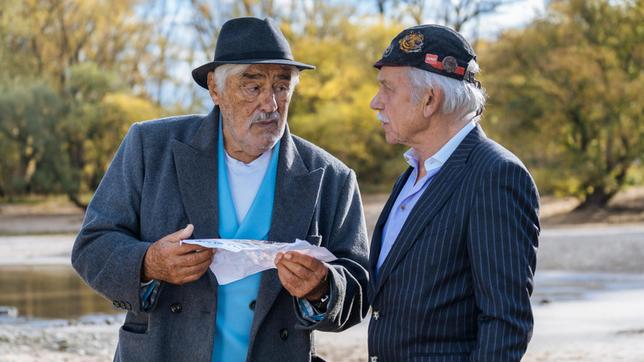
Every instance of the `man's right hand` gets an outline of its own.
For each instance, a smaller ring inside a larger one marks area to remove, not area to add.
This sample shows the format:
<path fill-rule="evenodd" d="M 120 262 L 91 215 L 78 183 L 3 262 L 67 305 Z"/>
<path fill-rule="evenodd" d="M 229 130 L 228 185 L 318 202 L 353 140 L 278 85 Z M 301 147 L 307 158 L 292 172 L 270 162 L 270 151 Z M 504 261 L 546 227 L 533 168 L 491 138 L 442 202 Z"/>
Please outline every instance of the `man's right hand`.
<path fill-rule="evenodd" d="M 142 275 L 141 280 L 145 282 L 153 279 L 174 284 L 183 284 L 194 281 L 200 278 L 207 270 L 212 261 L 214 254 L 214 249 L 206 248 L 197 245 L 185 244 L 181 244 L 180 241 L 190 238 L 195 228 L 190 223 L 187 227 L 176 232 L 168 235 L 153 243 L 148 249 L 144 257 Z"/>

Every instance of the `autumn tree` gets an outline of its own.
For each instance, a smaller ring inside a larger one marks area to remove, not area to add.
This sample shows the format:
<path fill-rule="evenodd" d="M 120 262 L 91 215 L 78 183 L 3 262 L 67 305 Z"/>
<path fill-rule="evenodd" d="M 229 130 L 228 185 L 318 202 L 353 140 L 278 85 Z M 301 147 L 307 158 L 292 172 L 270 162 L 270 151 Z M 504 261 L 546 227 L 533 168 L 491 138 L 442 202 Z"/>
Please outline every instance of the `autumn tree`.
<path fill-rule="evenodd" d="M 9 197 L 29 193 L 66 193 L 76 205 L 86 206 L 80 195 L 95 189 L 128 126 L 135 121 L 159 115 L 158 107 L 151 104 L 145 90 L 146 80 L 142 72 L 147 68 L 144 56 L 151 39 L 147 20 L 136 17 L 135 6 L 144 6 L 143 2 L 128 0 L 107 1 L 103 0 L 27 0 L 19 2 L 0 0 L 0 65 L 4 70 L 0 76 L 0 140 L 4 158 L 0 162 L 0 195 Z"/>
<path fill-rule="evenodd" d="M 523 29 L 504 33 L 497 42 L 486 47 L 480 56 L 484 71 L 484 81 L 490 95 L 488 119 L 496 133 L 517 151 L 534 169 L 538 183 L 547 190 L 578 196 L 582 201 L 580 208 L 604 206 L 624 185 L 628 171 L 644 153 L 644 124 L 642 120 L 642 105 L 644 101 L 644 77 L 641 72 L 644 59 L 644 1 L 572 0 L 568 1 L 553 1 L 546 16 Z"/>

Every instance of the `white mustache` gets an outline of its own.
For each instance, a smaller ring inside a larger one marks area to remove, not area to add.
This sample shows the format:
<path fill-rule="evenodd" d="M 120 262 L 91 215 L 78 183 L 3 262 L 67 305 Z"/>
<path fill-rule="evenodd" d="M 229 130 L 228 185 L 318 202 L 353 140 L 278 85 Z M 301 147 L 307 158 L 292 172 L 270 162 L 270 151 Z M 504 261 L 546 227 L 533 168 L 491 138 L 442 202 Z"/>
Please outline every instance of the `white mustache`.
<path fill-rule="evenodd" d="M 377 114 L 377 119 L 384 124 L 386 124 L 390 123 L 390 121 L 387 116 L 379 112 Z"/>
<path fill-rule="evenodd" d="M 265 122 L 269 121 L 274 122 L 278 122 L 281 116 L 279 112 L 275 111 L 276 112 L 259 112 L 252 116 L 251 123 L 252 124 L 260 122 Z"/>

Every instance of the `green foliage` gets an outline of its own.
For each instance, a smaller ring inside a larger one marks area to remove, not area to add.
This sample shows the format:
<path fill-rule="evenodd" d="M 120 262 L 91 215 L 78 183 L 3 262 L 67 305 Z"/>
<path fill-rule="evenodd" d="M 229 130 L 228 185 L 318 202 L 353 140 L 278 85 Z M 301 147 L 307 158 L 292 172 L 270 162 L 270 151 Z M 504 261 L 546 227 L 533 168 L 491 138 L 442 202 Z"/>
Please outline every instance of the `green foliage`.
<path fill-rule="evenodd" d="M 149 101 L 120 91 L 113 74 L 100 70 L 94 63 L 82 63 L 70 68 L 68 86 L 61 92 L 57 92 L 46 84 L 24 80 L 0 93 L 0 148 L 6 156 L 0 162 L 0 195 L 17 195 L 29 193 L 66 193 L 74 203 L 85 206 L 79 195 L 95 190 L 121 140 L 132 122 L 158 117 L 160 113 L 159 109 Z"/>
<path fill-rule="evenodd" d="M 642 121 L 642 105 L 644 101 L 644 77 L 641 72 L 644 56 L 644 1 L 613 2 L 606 0 L 572 0 L 553 2 L 547 16 L 522 30 L 507 32 L 495 43 L 486 45 L 480 57 L 484 71 L 484 83 L 489 93 L 488 118 L 494 134 L 523 158 L 531 167 L 542 191 L 576 196 L 584 200 L 583 206 L 603 206 L 624 186 L 629 169 L 644 153 L 644 125 Z"/>
<path fill-rule="evenodd" d="M 51 147 L 51 138 L 48 132 L 52 128 L 55 121 L 63 112 L 63 104 L 61 98 L 50 88 L 46 84 L 36 82 L 23 86 L 16 84 L 11 86 L 0 88 L 0 150 L 3 156 L 0 160 L 0 196 L 32 192 L 38 192 L 47 188 L 48 177 L 46 171 L 42 171 L 40 166 L 46 164 L 45 159 Z"/>

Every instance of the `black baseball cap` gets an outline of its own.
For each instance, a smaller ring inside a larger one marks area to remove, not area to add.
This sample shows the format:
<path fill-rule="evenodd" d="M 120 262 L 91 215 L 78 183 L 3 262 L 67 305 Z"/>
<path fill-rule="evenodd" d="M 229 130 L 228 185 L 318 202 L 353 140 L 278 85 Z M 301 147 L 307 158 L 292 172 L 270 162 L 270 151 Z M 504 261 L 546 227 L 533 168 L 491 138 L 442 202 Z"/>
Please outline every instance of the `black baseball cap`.
<path fill-rule="evenodd" d="M 459 80 L 464 80 L 479 85 L 478 81 L 474 77 L 474 73 L 466 71 L 468 64 L 472 59 L 476 60 L 476 55 L 471 46 L 463 36 L 451 28 L 444 26 L 430 24 L 412 27 L 404 30 L 395 37 L 381 57 L 373 66 L 379 69 L 384 66 L 409 66 L 421 69 Z"/>

